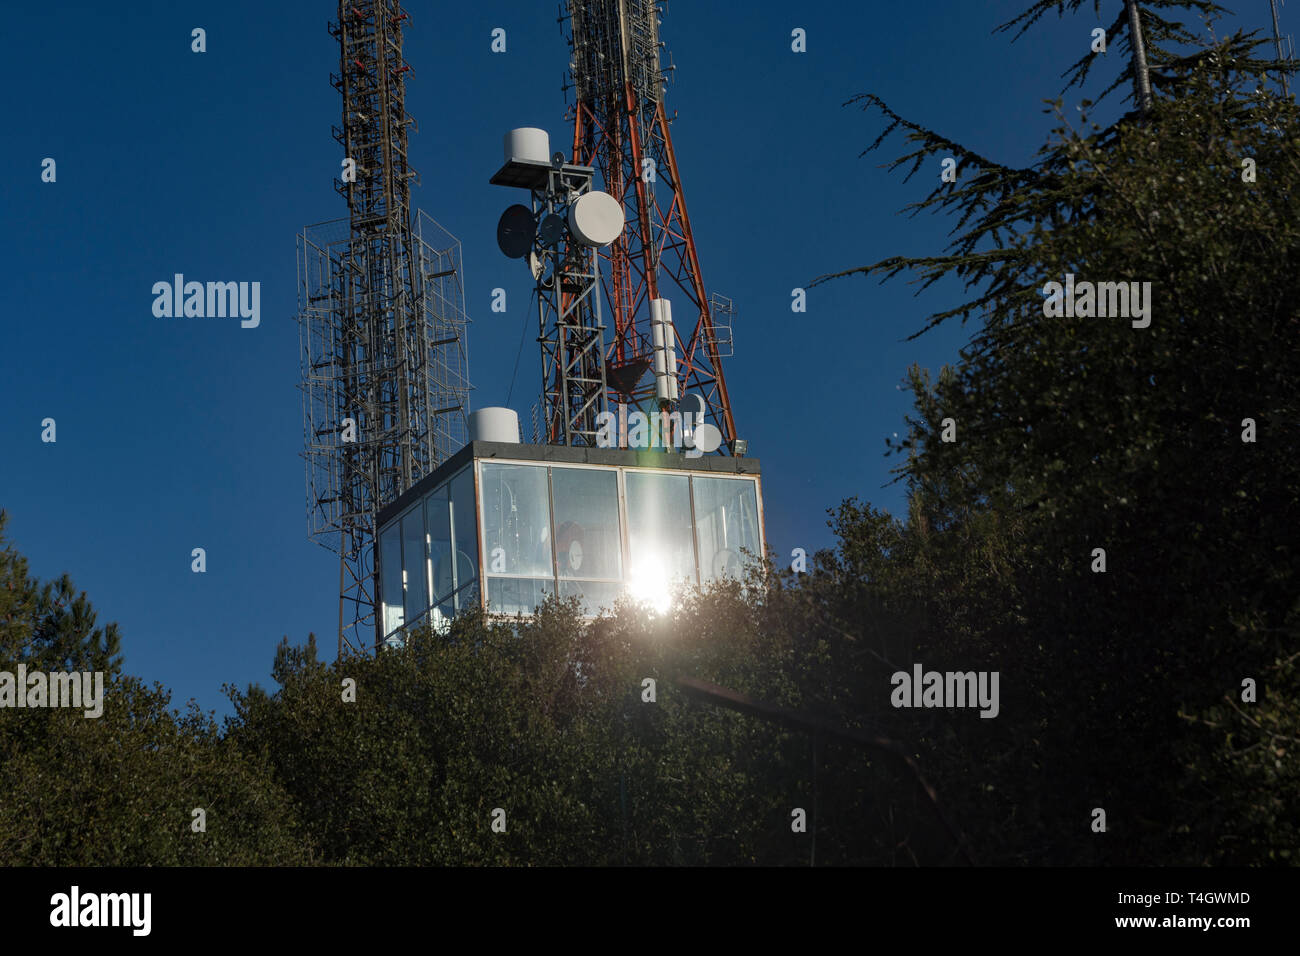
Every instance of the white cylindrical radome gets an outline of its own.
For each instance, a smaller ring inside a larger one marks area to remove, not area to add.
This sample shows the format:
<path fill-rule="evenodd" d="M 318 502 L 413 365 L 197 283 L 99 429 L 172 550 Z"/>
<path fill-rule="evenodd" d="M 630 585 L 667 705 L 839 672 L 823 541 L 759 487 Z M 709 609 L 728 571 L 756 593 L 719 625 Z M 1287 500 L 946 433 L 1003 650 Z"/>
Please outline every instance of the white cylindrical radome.
<path fill-rule="evenodd" d="M 485 407 L 469 413 L 469 432 L 471 441 L 489 441 L 520 444 L 518 415 L 513 409 L 501 407 Z"/>
<path fill-rule="evenodd" d="M 679 400 L 677 365 L 677 354 L 675 346 L 675 330 L 668 322 L 663 325 L 665 336 L 666 374 L 670 401 L 675 401 Z"/>
<path fill-rule="evenodd" d="M 664 307 L 667 301 L 659 298 L 650 300 L 650 319 L 653 349 L 652 357 L 656 388 L 656 398 L 661 401 L 669 401 L 669 387 L 667 381 L 667 363 L 666 342 L 667 332 L 664 322 Z"/>
<path fill-rule="evenodd" d="M 672 319 L 671 302 L 665 298 L 651 300 L 651 321 L 656 351 L 657 396 L 660 400 L 677 401 L 679 397 L 677 374 L 676 336 Z M 658 362 L 659 354 L 663 355 L 662 368 Z"/>
<path fill-rule="evenodd" d="M 518 128 L 507 133 L 504 140 L 505 146 L 505 162 L 520 161 L 544 163 L 550 165 L 551 159 L 548 131 L 536 128 Z"/>

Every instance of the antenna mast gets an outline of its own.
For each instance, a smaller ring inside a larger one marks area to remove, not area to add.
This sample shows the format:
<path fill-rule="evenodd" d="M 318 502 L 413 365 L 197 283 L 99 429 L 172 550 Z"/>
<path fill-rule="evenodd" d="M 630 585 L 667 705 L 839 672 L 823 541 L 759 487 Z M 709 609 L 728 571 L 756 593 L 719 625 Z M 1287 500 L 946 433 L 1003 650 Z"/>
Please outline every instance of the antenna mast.
<path fill-rule="evenodd" d="M 464 444 L 469 391 L 460 243 L 421 211 L 412 222 L 409 183 L 419 178 L 408 162 L 408 131 L 416 122 L 405 112 L 405 79 L 411 68 L 402 58 L 403 26 L 410 21 L 399 0 L 340 0 L 337 21 L 328 28 L 339 43 L 341 71 L 330 80 L 342 97 L 342 125 L 332 131 L 342 150 L 342 172 L 334 187 L 347 202 L 348 218 L 307 227 L 298 238 L 299 318 L 309 534 L 340 555 L 339 656 L 347 649 L 362 654 L 377 643 L 376 581 L 374 541 L 377 513 Z"/>
<path fill-rule="evenodd" d="M 1272 16 L 1273 35 L 1275 40 L 1276 57 L 1278 61 L 1284 60 L 1282 41 L 1279 22 L 1278 0 L 1270 0 L 1270 4 Z M 1279 71 L 1279 76 L 1284 95 L 1289 95 L 1289 88 L 1287 76 L 1285 71 Z"/>
<path fill-rule="evenodd" d="M 614 333 L 605 361 L 609 400 L 635 406 L 647 413 L 658 412 L 665 404 L 653 373 L 655 346 L 653 300 L 678 297 L 678 374 L 683 388 L 703 397 L 709 420 L 722 434 L 721 450 L 736 454 L 734 420 L 721 364 L 720 338 L 712 303 L 705 289 L 663 98 L 667 69 L 660 67 L 659 10 L 653 0 L 567 0 L 571 74 L 577 100 L 568 113 L 574 124 L 572 164 L 595 167 L 603 181 L 604 189 L 624 206 L 626 226 L 619 238 L 600 252 L 608 267 L 601 270 L 604 296 Z M 730 343 L 730 328 L 721 335 L 724 350 Z"/>

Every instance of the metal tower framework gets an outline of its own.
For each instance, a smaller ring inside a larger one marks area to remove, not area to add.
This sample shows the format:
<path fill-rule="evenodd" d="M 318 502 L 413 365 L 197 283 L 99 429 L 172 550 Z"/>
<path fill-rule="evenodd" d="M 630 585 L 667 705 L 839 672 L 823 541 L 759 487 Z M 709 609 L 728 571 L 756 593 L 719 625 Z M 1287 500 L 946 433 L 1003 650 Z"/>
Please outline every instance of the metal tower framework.
<path fill-rule="evenodd" d="M 563 225 L 572 203 L 592 190 L 593 168 L 564 164 L 547 169 L 544 180 L 531 190 L 534 221 L 554 225 L 539 230 L 533 253 L 536 257 L 539 340 L 542 348 L 544 421 L 540 424 L 547 443 L 570 445 L 597 445 L 597 415 L 607 410 L 607 389 L 597 250 L 577 243 Z"/>
<path fill-rule="evenodd" d="M 574 123 L 573 163 L 597 168 L 606 190 L 623 204 L 627 226 L 622 236 L 606 250 L 605 297 L 615 328 L 606 363 L 611 400 L 639 406 L 645 411 L 657 411 L 654 377 L 645 375 L 653 360 L 649 301 L 662 296 L 676 300 L 673 311 L 678 320 L 678 372 L 683 388 L 700 394 L 707 402 L 708 418 L 723 434 L 722 450 L 730 451 L 737 433 L 720 360 L 719 342 L 711 301 L 705 289 L 662 94 L 666 74 L 661 68 L 658 11 L 654 0 L 567 0 L 572 77 L 577 99 L 569 114 Z M 688 337 L 683 334 L 692 314 L 698 317 Z M 684 304 L 672 287 L 686 295 Z"/>
<path fill-rule="evenodd" d="M 402 55 L 402 28 L 409 19 L 398 0 L 340 0 L 337 20 L 329 29 L 340 45 L 340 72 L 330 80 L 343 97 L 342 126 L 332 130 L 346 157 L 355 161 L 355 177 L 343 175 L 334 185 L 347 202 L 349 217 L 305 228 L 298 240 L 300 354 L 304 411 L 309 535 L 340 555 L 339 648 L 364 653 L 377 644 L 375 538 L 377 513 L 463 445 L 467 438 L 468 364 L 460 243 L 421 211 L 412 225 L 409 184 L 418 178 L 407 159 L 408 130 L 415 125 L 404 106 L 406 65 Z"/>
<path fill-rule="evenodd" d="M 1283 37 L 1280 31 L 1278 4 L 1278 0 L 1270 0 L 1270 5 L 1272 17 L 1272 26 L 1277 60 L 1281 61 L 1291 57 L 1283 53 Z M 1279 78 L 1284 97 L 1289 95 L 1289 85 L 1286 71 L 1279 71 Z M 1288 52 L 1293 57 L 1293 49 L 1290 49 L 1291 43 L 1291 38 L 1287 36 Z"/>

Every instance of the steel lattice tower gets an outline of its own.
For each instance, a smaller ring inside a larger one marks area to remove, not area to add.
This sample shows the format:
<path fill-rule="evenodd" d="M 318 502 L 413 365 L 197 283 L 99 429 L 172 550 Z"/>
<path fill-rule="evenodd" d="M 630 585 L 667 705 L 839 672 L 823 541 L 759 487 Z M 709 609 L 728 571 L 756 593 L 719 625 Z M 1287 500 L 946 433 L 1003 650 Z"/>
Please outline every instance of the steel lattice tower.
<path fill-rule="evenodd" d="M 330 80 L 342 96 L 342 125 L 332 131 L 346 158 L 355 161 L 355 177 L 345 172 L 334 184 L 348 205 L 348 218 L 307 227 L 298 238 L 300 352 L 304 406 L 309 534 L 340 555 L 339 650 L 363 652 L 376 643 L 374 542 L 377 512 L 465 444 L 469 386 L 460 244 L 424 213 L 410 216 L 410 183 L 419 179 L 408 162 L 408 132 L 415 124 L 405 109 L 405 78 L 410 69 L 402 56 L 403 26 L 410 21 L 399 0 L 339 0 L 338 21 L 328 28 L 340 46 L 340 72 Z"/>
<path fill-rule="evenodd" d="M 566 235 L 553 242 L 537 241 L 536 252 L 543 276 L 538 285 L 539 342 L 542 346 L 544 430 L 548 443 L 571 445 L 597 445 L 598 415 L 607 410 L 604 330 L 599 299 L 599 262 L 597 250 L 585 247 Z M 593 169 L 562 165 L 546 172 L 544 181 L 532 189 L 532 210 L 535 221 L 562 221 L 575 201 L 592 190 Z"/>
<path fill-rule="evenodd" d="M 1283 52 L 1283 38 L 1280 32 L 1278 6 L 1277 0 L 1270 0 L 1272 19 L 1273 34 L 1275 43 L 1276 57 L 1279 61 L 1286 59 Z M 1286 71 L 1279 71 L 1279 78 L 1284 97 L 1289 95 L 1289 85 Z"/>
<path fill-rule="evenodd" d="M 572 79 L 577 99 L 569 114 L 574 123 L 573 163 L 597 168 L 606 191 L 623 203 L 627 225 L 622 236 L 601 253 L 608 266 L 603 270 L 606 300 L 614 334 L 607 351 L 606 371 L 611 401 L 633 404 L 648 412 L 657 411 L 654 377 L 646 375 L 653 358 L 649 303 L 660 296 L 675 300 L 678 335 L 678 374 L 683 389 L 699 393 L 707 402 L 709 420 L 722 432 L 723 450 L 732 450 L 735 426 L 720 359 L 730 348 L 730 330 L 730 301 L 706 295 L 663 97 L 665 74 L 661 68 L 658 11 L 654 0 L 567 0 Z M 688 337 L 685 333 L 692 316 L 696 317 Z"/>

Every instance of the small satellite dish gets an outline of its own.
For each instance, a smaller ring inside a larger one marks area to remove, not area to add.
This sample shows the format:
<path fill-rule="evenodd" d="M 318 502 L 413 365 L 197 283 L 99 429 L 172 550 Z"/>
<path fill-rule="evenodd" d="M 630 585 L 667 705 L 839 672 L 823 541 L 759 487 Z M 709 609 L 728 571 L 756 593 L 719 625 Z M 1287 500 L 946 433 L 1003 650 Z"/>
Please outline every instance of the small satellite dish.
<path fill-rule="evenodd" d="M 559 169 L 565 164 L 565 157 L 564 153 L 560 151 L 556 151 L 552 157 L 552 164 L 554 168 Z"/>
<path fill-rule="evenodd" d="M 568 218 L 570 230 L 579 243 L 591 247 L 604 247 L 613 242 L 622 232 L 624 225 L 624 212 L 621 204 L 612 196 L 602 191 L 596 190 L 580 196 L 570 207 Z"/>
<path fill-rule="evenodd" d="M 695 393 L 687 393 L 682 396 L 678 406 L 681 414 L 683 445 L 690 450 L 696 447 L 695 431 L 697 424 L 703 424 L 706 404 L 702 396 Z"/>
<path fill-rule="evenodd" d="M 527 260 L 530 271 L 535 280 L 540 278 L 544 268 L 542 261 L 535 253 L 530 251 L 527 256 Z"/>
<path fill-rule="evenodd" d="M 544 246 L 556 246 L 565 236 L 565 225 L 562 218 L 553 214 L 548 214 L 542 219 L 537 231 L 538 239 Z"/>
<path fill-rule="evenodd" d="M 706 453 L 711 453 L 717 450 L 722 442 L 722 435 L 720 431 L 715 425 L 706 422 L 697 426 L 694 432 L 695 448 Z"/>
<path fill-rule="evenodd" d="M 683 417 L 683 422 L 685 422 L 688 413 L 694 416 L 704 416 L 706 409 L 706 404 L 704 398 L 696 393 L 685 393 L 681 398 L 679 407 Z M 693 416 L 692 420 L 692 424 L 697 418 Z"/>
<path fill-rule="evenodd" d="M 509 258 L 525 258 L 532 246 L 536 227 L 532 212 L 523 205 L 515 204 L 506 209 L 499 220 L 497 232 L 497 239 L 500 250 Z"/>

